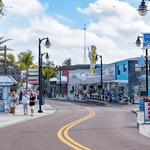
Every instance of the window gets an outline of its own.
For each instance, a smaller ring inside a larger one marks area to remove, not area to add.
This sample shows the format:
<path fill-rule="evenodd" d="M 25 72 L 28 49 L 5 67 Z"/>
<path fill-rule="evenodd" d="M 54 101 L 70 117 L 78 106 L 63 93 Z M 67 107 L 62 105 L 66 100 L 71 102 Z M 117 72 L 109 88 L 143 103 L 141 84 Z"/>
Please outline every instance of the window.
<path fill-rule="evenodd" d="M 117 66 L 117 75 L 120 75 L 120 66 Z"/>
<path fill-rule="evenodd" d="M 123 67 L 123 72 L 127 72 L 127 64 L 124 64 Z"/>

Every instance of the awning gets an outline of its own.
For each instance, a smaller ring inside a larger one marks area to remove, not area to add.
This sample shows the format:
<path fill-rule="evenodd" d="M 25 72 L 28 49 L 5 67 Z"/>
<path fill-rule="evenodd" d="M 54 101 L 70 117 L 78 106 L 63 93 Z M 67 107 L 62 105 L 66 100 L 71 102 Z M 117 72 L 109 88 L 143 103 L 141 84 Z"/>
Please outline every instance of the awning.
<path fill-rule="evenodd" d="M 6 86 L 9 85 L 17 84 L 18 83 L 15 79 L 10 76 L 0 76 L 0 85 Z"/>
<path fill-rule="evenodd" d="M 55 78 L 51 78 L 50 81 L 51 82 L 56 82 L 56 84 L 59 84 L 60 82 L 60 78 L 59 78 L 53 77 Z M 61 82 L 62 84 L 65 83 L 63 84 L 67 83 L 67 77 L 65 76 L 61 76 Z"/>

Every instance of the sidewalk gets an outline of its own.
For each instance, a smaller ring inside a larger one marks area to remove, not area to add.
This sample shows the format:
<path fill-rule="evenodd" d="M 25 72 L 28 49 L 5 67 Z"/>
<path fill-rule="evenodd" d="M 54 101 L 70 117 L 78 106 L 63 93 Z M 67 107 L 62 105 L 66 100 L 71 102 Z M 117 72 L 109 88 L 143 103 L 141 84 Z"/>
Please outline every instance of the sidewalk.
<path fill-rule="evenodd" d="M 43 106 L 42 107 L 43 113 L 39 113 L 37 112 L 38 110 L 38 105 L 35 106 L 35 111 L 34 116 L 30 116 L 30 108 L 29 111 L 28 116 L 24 116 L 23 114 L 23 110 L 22 106 L 23 108 L 22 104 L 18 105 L 17 105 L 16 109 L 16 113 L 17 114 L 13 115 L 10 113 L 0 113 L 0 128 L 10 125 L 16 124 L 22 122 L 33 119 L 48 115 L 49 115 L 55 112 L 56 111 L 55 108 L 54 108 L 51 106 L 46 104 Z"/>
<path fill-rule="evenodd" d="M 76 98 L 68 99 L 65 97 L 58 97 L 56 98 L 50 98 L 48 99 L 55 100 L 63 101 L 72 102 L 85 103 L 92 104 L 96 104 L 100 105 L 105 106 L 109 103 L 108 102 L 99 100 L 91 99 L 81 99 L 77 98 L 79 99 Z"/>
<path fill-rule="evenodd" d="M 131 111 L 136 114 L 137 118 L 137 126 L 140 134 L 144 135 L 145 136 L 150 138 L 150 124 L 144 124 L 144 112 L 143 111 L 139 111 L 139 108 L 136 108 Z"/>

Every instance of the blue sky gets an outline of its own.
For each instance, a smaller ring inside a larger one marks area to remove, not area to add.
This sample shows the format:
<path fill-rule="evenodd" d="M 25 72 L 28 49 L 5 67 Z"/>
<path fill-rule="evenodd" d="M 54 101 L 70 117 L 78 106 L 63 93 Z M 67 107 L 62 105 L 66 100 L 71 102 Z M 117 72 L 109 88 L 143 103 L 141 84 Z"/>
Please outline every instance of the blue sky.
<path fill-rule="evenodd" d="M 52 45 L 50 49 L 45 49 L 43 45 L 42 51 L 49 51 L 51 58 L 55 63 L 55 64 L 60 65 L 66 58 L 71 57 L 73 64 L 79 64 L 83 62 L 84 37 L 83 26 L 85 24 L 87 24 L 87 47 L 93 45 L 97 46 L 97 52 L 99 55 L 103 55 L 103 59 L 104 63 L 108 63 L 131 57 L 141 56 L 142 51 L 137 49 L 135 45 L 135 40 L 140 33 L 150 31 L 150 14 L 148 11 L 148 15 L 144 17 L 140 17 L 137 12 L 137 8 L 140 3 L 140 0 L 29 0 L 31 1 L 23 0 L 3 0 L 7 10 L 7 14 L 1 18 L 0 31 L 0 36 L 13 39 L 12 41 L 8 42 L 8 46 L 14 49 L 14 53 L 17 54 L 22 51 L 28 50 L 28 49 L 32 51 L 35 57 L 35 61 L 37 62 L 38 55 L 37 51 L 38 39 L 40 37 L 49 37 Z"/>
<path fill-rule="evenodd" d="M 95 1 L 96 0 L 41 0 L 42 3 L 46 3 L 50 5 L 49 6 L 47 10 L 47 13 L 52 16 L 57 18 L 60 22 L 59 17 L 58 19 L 57 15 L 61 15 L 66 17 L 67 18 L 71 20 L 69 23 L 67 22 L 63 22 L 63 23 L 67 24 L 68 23 L 69 27 L 70 26 L 74 28 L 82 28 L 83 24 L 88 24 L 90 19 L 86 16 L 80 13 L 75 9 L 78 7 L 83 8 L 88 6 L 90 2 L 91 3 Z"/>
<path fill-rule="evenodd" d="M 61 22 L 67 25 L 72 27 L 73 28 L 82 28 L 83 26 L 83 24 L 87 24 L 94 20 L 94 18 L 87 17 L 87 16 L 78 12 L 76 8 L 78 7 L 83 8 L 88 7 L 89 3 L 92 3 L 96 1 L 97 0 L 40 0 L 43 4 L 46 3 L 49 5 L 49 6 L 47 10 L 47 14 L 48 14 L 56 18 Z M 135 7 L 136 7 L 141 3 L 137 0 L 119 0 L 126 2 Z M 59 17 L 58 19 L 58 15 L 61 15 L 71 20 L 70 22 L 62 22 L 62 21 Z"/>

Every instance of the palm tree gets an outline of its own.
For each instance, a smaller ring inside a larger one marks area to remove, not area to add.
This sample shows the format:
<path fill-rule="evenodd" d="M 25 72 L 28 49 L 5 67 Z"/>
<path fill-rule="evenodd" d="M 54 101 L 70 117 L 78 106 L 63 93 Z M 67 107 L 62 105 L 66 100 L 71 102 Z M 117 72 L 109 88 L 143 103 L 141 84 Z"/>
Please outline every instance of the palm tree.
<path fill-rule="evenodd" d="M 10 53 L 7 55 L 8 60 L 14 65 L 16 63 L 16 59 L 14 55 Z"/>
<path fill-rule="evenodd" d="M 45 80 L 49 80 L 51 78 L 55 77 L 57 73 L 56 68 L 55 70 L 55 65 L 53 61 L 47 61 L 46 64 L 47 65 L 43 67 L 43 79 Z"/>
<path fill-rule="evenodd" d="M 71 58 L 66 58 L 63 63 L 62 66 L 70 66 L 71 64 L 71 60 L 72 62 Z"/>
<path fill-rule="evenodd" d="M 18 54 L 18 62 L 17 63 L 20 69 L 21 70 L 25 70 L 26 72 L 26 91 L 27 93 L 28 85 L 28 72 L 29 68 L 33 65 L 33 58 L 34 58 L 31 51 L 29 50 L 26 52 L 22 52 Z"/>

